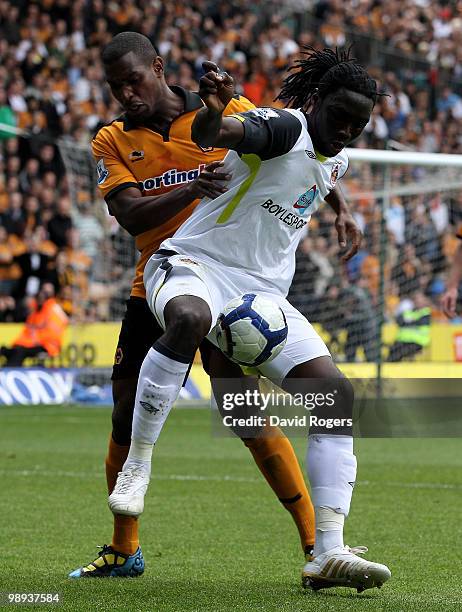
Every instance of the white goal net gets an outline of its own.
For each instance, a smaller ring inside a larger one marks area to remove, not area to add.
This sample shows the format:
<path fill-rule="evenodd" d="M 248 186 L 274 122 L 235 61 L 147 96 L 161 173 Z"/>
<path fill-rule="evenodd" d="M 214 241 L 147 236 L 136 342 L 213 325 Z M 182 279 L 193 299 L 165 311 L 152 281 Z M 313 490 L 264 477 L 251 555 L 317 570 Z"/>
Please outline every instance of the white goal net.
<path fill-rule="evenodd" d="M 342 182 L 341 187 L 364 234 L 363 244 L 359 254 L 345 265 L 340 261 L 332 214 L 326 206 L 312 223 L 309 234 L 300 244 L 296 273 L 290 295 L 293 302 L 311 321 L 319 326 L 337 360 L 349 362 L 366 361 L 372 362 L 417 360 L 436 361 L 453 361 L 452 335 L 443 329 L 449 324 L 440 309 L 440 298 L 445 286 L 446 272 L 457 246 L 456 230 L 462 219 L 462 156 L 374 150 L 351 149 L 349 170 Z"/>
<path fill-rule="evenodd" d="M 89 146 L 67 139 L 59 139 L 57 143 L 65 166 L 69 192 L 72 202 L 72 213 L 73 219 L 79 230 L 79 241 L 94 240 L 94 234 L 87 235 L 86 231 L 89 217 L 93 220 L 94 229 L 97 237 L 99 227 L 101 237 L 96 246 L 91 268 L 88 289 L 85 295 L 81 295 L 76 286 L 74 290 L 73 300 L 82 300 L 86 309 L 96 309 L 97 320 L 118 321 L 123 317 L 125 302 L 129 295 L 136 262 L 138 256 L 133 239 L 108 213 L 107 206 L 100 194 L 97 185 L 95 165 Z"/>

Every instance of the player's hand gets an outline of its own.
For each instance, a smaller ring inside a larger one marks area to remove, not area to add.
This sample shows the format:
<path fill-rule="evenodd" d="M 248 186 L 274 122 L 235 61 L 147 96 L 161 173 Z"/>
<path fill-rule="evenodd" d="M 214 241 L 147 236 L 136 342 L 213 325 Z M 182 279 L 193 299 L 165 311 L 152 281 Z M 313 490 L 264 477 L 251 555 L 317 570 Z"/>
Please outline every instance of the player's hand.
<path fill-rule="evenodd" d="M 458 292 L 457 288 L 449 288 L 444 293 L 441 298 L 441 306 L 444 313 L 448 318 L 454 318 L 456 314 L 456 305 L 458 296 Z"/>
<path fill-rule="evenodd" d="M 234 86 L 234 82 L 231 76 L 225 72 L 221 72 L 216 64 L 207 60 L 202 64 L 205 74 L 200 78 L 199 93 L 200 97 L 209 109 L 217 113 L 222 113 L 232 98 L 235 94 Z"/>
<path fill-rule="evenodd" d="M 221 181 L 229 181 L 232 175 L 222 172 L 218 172 L 217 169 L 223 166 L 223 162 L 215 161 L 206 166 L 199 175 L 198 178 L 189 184 L 188 188 L 194 198 L 208 197 L 213 199 L 221 195 L 227 191 L 227 188 L 218 182 Z"/>
<path fill-rule="evenodd" d="M 336 216 L 335 226 L 338 236 L 338 242 L 341 249 L 347 248 L 348 242 L 351 243 L 346 253 L 342 255 L 341 260 L 345 262 L 351 259 L 358 251 L 361 245 L 363 235 L 358 225 L 351 214 L 346 212 L 341 212 Z"/>

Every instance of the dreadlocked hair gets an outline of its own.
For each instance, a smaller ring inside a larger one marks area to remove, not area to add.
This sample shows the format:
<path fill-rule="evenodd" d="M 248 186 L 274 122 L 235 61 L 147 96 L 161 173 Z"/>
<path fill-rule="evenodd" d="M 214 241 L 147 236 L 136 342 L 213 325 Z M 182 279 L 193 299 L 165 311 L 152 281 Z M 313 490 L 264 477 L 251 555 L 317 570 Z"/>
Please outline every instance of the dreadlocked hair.
<path fill-rule="evenodd" d="M 375 103 L 378 96 L 376 81 L 370 77 L 366 70 L 350 55 L 351 46 L 347 51 L 342 51 L 326 48 L 321 51 L 309 46 L 304 46 L 302 53 L 305 57 L 296 61 L 289 69 L 292 73 L 284 80 L 282 89 L 276 100 L 280 99 L 286 101 L 286 105 L 295 108 L 301 107 L 308 103 L 316 92 L 321 99 L 331 92 L 343 87 L 361 94 L 369 98 Z"/>

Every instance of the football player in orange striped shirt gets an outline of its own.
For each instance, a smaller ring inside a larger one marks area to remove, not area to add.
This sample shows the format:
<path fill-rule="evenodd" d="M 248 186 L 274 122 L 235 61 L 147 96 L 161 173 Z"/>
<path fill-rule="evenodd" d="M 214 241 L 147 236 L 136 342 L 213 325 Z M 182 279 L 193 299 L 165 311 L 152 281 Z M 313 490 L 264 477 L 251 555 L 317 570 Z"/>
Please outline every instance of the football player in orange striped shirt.
<path fill-rule="evenodd" d="M 163 333 L 147 305 L 143 282 L 144 266 L 163 240 L 171 236 L 190 215 L 202 196 L 216 197 L 226 189 L 222 184 L 228 177 L 218 170 L 227 150 L 209 147 L 203 149 L 191 141 L 191 125 L 198 110 L 204 106 L 199 95 L 179 87 L 169 87 L 165 81 L 163 63 L 148 38 L 133 32 L 123 32 L 115 37 L 104 50 L 102 56 L 108 82 L 114 95 L 125 111 L 123 115 L 99 131 L 91 144 L 96 163 L 98 184 L 110 211 L 124 228 L 136 237 L 136 245 L 141 253 L 121 329 L 112 376 L 114 403 L 111 434 L 106 462 L 106 477 L 110 494 L 129 452 L 132 420 L 138 376 L 143 361 L 150 348 Z M 310 555 L 314 544 L 314 511 L 298 461 L 290 443 L 277 427 L 257 438 L 244 440 L 260 470 L 281 502 L 291 514 L 297 526 L 304 554 Z M 139 546 L 138 521 L 134 517 L 115 515 L 112 544 L 104 547 L 94 561 L 69 573 L 70 578 L 115 576 L 126 577 L 138 576 L 144 572 L 144 560 Z M 226 376 L 235 377 L 243 373 L 209 344 L 201 350 L 205 370 L 209 359 L 220 360 Z M 244 98 L 237 96 L 229 102 L 225 112 L 230 114 L 251 109 L 253 105 Z M 206 69 L 217 69 L 213 63 Z"/>

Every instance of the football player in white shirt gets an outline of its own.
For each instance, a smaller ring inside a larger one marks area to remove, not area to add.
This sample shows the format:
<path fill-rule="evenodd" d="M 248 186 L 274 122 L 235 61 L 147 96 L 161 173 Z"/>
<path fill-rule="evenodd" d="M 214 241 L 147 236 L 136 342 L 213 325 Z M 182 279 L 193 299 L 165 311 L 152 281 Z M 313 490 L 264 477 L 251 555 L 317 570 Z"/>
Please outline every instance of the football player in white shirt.
<path fill-rule="evenodd" d="M 309 323 L 286 299 L 294 271 L 296 247 L 311 216 L 325 199 L 338 215 L 337 225 L 343 226 L 349 214 L 336 182 L 347 171 L 348 161 L 344 148 L 361 133 L 368 122 L 378 95 L 375 82 L 364 69 L 346 55 L 327 49 L 320 52 L 310 48 L 286 81 L 279 97 L 288 100 L 292 110 L 262 108 L 225 118 L 222 113 L 234 93 L 233 80 L 226 74 L 211 70 L 201 80 L 199 93 L 207 107 L 198 112 L 192 126 L 192 139 L 201 147 L 225 147 L 231 150 L 225 158 L 223 172 L 233 175 L 226 192 L 215 199 L 204 198 L 191 216 L 148 262 L 144 277 L 149 306 L 166 332 L 150 350 L 142 366 L 137 391 L 130 452 L 108 503 L 114 513 L 137 515 L 142 512 L 150 474 L 152 450 L 198 346 L 205 337 L 216 344 L 213 329 L 219 313 L 231 298 L 255 291 L 276 301 L 284 312 L 289 330 L 287 342 L 281 354 L 258 367 L 261 374 L 286 390 L 307 393 L 312 379 L 331 380 L 338 394 L 337 409 L 347 417 L 352 415 L 353 391 L 351 384 L 337 369 L 324 342 Z M 318 427 L 310 428 L 307 463 L 316 518 L 316 538 L 313 560 L 307 561 L 302 574 L 303 585 L 315 588 L 347 586 L 361 590 L 382 585 L 391 575 L 387 566 L 363 560 L 357 553 L 365 553 L 365 547 L 349 548 L 343 543 L 343 524 L 349 510 L 356 473 L 351 423 L 347 418 L 335 432 Z"/>

